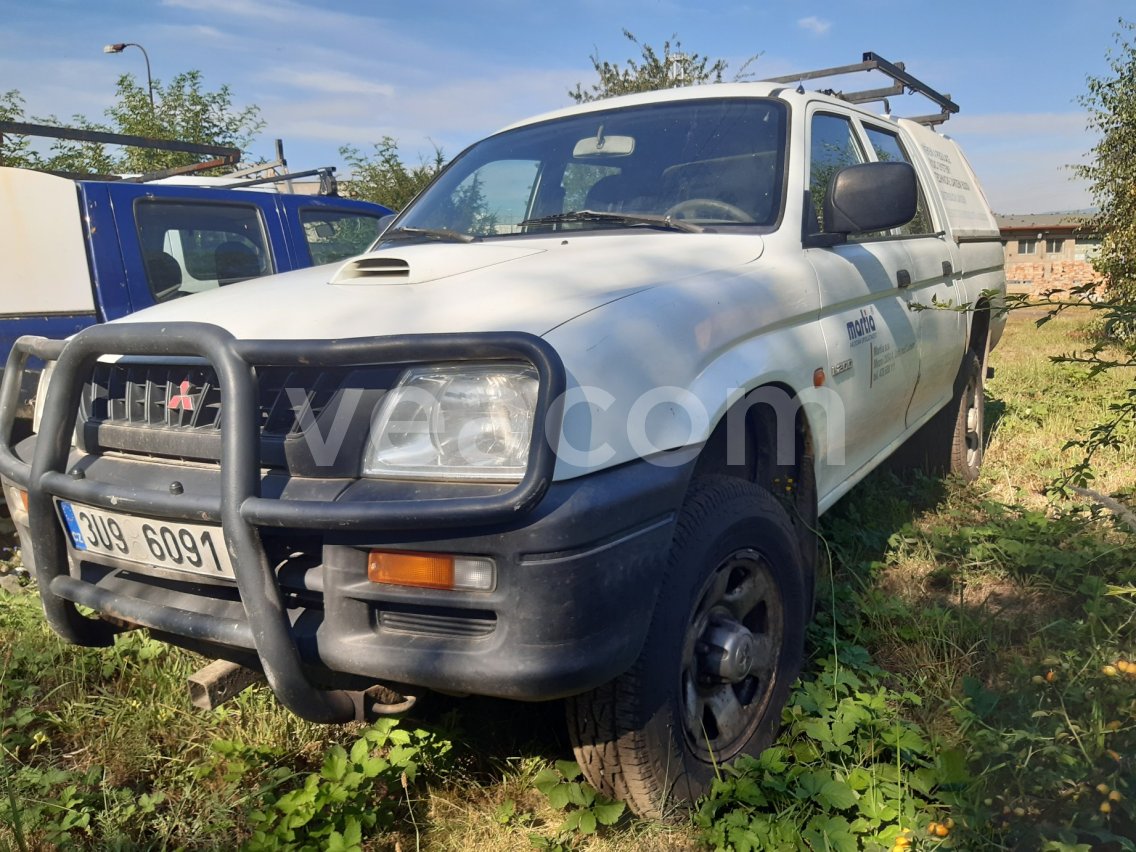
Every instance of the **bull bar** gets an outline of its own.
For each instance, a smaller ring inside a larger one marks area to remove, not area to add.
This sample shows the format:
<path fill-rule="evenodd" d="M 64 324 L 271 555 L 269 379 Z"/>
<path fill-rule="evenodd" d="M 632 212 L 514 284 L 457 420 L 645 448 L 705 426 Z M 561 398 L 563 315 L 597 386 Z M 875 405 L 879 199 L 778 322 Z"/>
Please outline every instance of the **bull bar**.
<path fill-rule="evenodd" d="M 158 630 L 255 650 L 269 684 L 283 705 L 302 717 L 317 722 L 343 722 L 359 717 L 358 695 L 347 691 L 319 689 L 305 675 L 280 590 L 259 535 L 258 526 L 305 529 L 366 530 L 422 529 L 511 522 L 538 504 L 551 483 L 556 457 L 547 436 L 559 433 L 565 371 L 556 351 L 538 336 L 521 332 L 466 333 L 325 340 L 240 340 L 212 323 L 94 325 L 65 342 L 29 336 L 16 340 L 0 386 L 0 476 L 26 488 L 36 578 L 48 623 L 69 643 L 108 646 L 119 629 L 108 622 L 85 617 L 75 607 L 76 602 L 116 617 Z M 536 367 L 539 382 L 533 433 L 525 475 L 513 489 L 495 495 L 368 502 L 335 502 L 260 498 L 260 450 L 255 368 L 269 366 L 331 367 L 522 359 Z M 202 358 L 214 368 L 220 382 L 225 423 L 222 432 L 219 496 L 191 499 L 165 492 L 91 482 L 67 471 L 83 385 L 95 361 L 106 355 Z M 67 543 L 53 504 L 58 497 L 109 509 L 143 505 L 146 512 L 177 520 L 219 520 L 248 623 L 216 618 L 109 593 L 70 575 Z M 32 463 L 18 458 L 11 443 L 22 374 L 30 357 L 56 362 L 46 399 L 36 401 L 43 409 Z"/>

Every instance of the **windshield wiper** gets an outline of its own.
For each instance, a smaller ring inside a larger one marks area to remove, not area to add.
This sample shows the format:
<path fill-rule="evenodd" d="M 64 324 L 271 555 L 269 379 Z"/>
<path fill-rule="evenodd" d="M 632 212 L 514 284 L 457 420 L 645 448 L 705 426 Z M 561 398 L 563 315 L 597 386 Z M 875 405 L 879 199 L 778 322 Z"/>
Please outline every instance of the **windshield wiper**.
<path fill-rule="evenodd" d="M 633 227 L 638 226 L 656 227 L 671 230 L 696 233 L 703 232 L 704 228 L 685 220 L 675 219 L 669 216 L 656 215 L 652 214 L 620 213 L 586 210 L 577 210 L 524 220 L 518 223 L 522 226 L 535 225 L 548 225 L 573 222 L 609 222 Z"/>
<path fill-rule="evenodd" d="M 400 227 L 388 231 L 381 235 L 380 240 L 412 238 L 421 237 L 451 242 L 470 243 L 478 240 L 480 238 L 447 229 L 422 228 L 414 227 Z"/>

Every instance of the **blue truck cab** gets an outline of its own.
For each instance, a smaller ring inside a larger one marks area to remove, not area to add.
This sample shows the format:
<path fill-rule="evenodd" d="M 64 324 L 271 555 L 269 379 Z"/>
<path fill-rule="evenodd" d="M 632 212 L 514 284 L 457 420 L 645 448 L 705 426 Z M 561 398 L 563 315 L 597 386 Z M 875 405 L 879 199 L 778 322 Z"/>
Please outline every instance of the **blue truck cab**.
<path fill-rule="evenodd" d="M 337 197 L 281 192 L 274 183 L 235 187 L 232 178 L 176 177 L 150 182 L 74 179 L 28 169 L 0 167 L 0 326 L 0 365 L 4 364 L 15 340 L 23 334 L 65 338 L 91 325 L 115 319 L 152 305 L 252 278 L 332 262 L 363 252 L 378 236 L 381 218 L 393 212 L 382 205 Z M 35 371 L 23 389 L 24 414 L 29 416 Z"/>

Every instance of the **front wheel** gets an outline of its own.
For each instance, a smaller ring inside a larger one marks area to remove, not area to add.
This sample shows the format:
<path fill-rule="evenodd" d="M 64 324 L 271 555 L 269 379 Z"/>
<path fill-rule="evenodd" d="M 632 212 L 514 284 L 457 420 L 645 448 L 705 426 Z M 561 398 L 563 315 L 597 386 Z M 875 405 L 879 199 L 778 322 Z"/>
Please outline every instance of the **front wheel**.
<path fill-rule="evenodd" d="M 785 508 L 761 486 L 729 477 L 707 477 L 693 482 L 681 512 L 646 644 L 631 669 L 610 683 L 568 701 L 568 722 L 577 758 L 589 782 L 607 796 L 624 800 L 637 815 L 656 818 L 666 815 L 672 806 L 692 803 L 709 789 L 717 764 L 744 754 L 757 755 L 772 742 L 789 689 L 801 666 L 808 603 L 797 533 Z"/>

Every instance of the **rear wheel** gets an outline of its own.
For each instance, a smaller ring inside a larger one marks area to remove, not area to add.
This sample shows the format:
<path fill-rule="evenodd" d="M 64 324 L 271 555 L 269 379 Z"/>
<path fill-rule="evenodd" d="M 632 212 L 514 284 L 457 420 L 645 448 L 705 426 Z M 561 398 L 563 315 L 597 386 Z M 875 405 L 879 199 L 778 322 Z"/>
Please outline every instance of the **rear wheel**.
<path fill-rule="evenodd" d="M 968 351 L 964 356 L 955 385 L 955 393 L 950 402 L 916 433 L 905 449 L 913 455 L 917 465 L 932 475 L 955 474 L 969 482 L 978 479 L 984 453 L 984 390 L 981 360 L 973 351 Z"/>
<path fill-rule="evenodd" d="M 568 720 L 577 758 L 588 780 L 605 795 L 626 801 L 636 814 L 657 818 L 667 815 L 673 805 L 689 804 L 708 789 L 718 763 L 765 749 L 776 734 L 781 710 L 801 664 L 807 606 L 803 564 L 795 528 L 785 509 L 766 490 L 747 481 L 725 477 L 708 477 L 694 481 L 679 517 L 660 595 L 645 646 L 633 668 L 607 685 L 568 700 Z"/>

